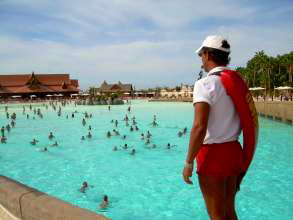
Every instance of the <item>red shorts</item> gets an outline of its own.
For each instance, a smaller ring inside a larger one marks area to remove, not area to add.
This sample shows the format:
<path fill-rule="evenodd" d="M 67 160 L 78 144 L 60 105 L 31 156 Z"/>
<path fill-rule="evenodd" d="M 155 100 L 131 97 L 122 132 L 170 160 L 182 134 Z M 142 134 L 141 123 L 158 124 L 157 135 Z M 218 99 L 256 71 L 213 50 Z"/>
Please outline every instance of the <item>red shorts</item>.
<path fill-rule="evenodd" d="M 231 176 L 238 175 L 241 171 L 243 156 L 243 152 L 240 143 L 237 141 L 231 141 L 233 142 L 228 142 L 217 144 L 203 144 L 200 149 L 196 157 L 197 167 L 197 174 L 207 176 Z"/>

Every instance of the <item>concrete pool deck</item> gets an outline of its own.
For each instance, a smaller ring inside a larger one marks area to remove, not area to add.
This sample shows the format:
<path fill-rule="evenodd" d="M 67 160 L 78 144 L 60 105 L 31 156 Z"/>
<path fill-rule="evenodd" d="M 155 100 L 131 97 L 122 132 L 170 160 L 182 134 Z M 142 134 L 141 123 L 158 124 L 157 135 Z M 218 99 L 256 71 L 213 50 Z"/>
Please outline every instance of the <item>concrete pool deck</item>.
<path fill-rule="evenodd" d="M 258 114 L 263 117 L 277 121 L 285 123 L 291 125 L 293 125 L 293 102 L 291 101 L 255 101 L 255 104 Z M 156 99 L 151 99 L 148 101 L 153 102 L 192 102 L 192 98 L 182 98 L 178 99 L 164 98 L 158 98 Z"/>
<path fill-rule="evenodd" d="M 45 220 L 58 220 L 62 219 L 67 220 L 108 220 L 110 219 L 103 216 L 82 208 L 75 206 L 32 188 L 18 182 L 9 178 L 4 176 L 0 176 L 0 220 L 34 220 L 38 219 Z"/>

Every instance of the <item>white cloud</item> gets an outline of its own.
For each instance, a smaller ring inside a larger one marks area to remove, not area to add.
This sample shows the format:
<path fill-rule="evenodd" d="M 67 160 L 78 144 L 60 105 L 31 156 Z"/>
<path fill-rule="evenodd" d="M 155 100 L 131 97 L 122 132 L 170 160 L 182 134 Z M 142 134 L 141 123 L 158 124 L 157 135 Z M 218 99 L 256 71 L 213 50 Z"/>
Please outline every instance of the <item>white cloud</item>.
<path fill-rule="evenodd" d="M 192 57 L 186 58 L 176 56 L 178 51 L 188 49 L 187 44 L 182 42 L 165 42 L 161 43 L 143 42 L 137 42 L 125 44 L 109 45 L 98 45 L 94 47 L 86 48 L 82 47 L 78 48 L 59 43 L 34 40 L 29 42 L 15 39 L 0 38 L 0 50 L 2 51 L 0 64 L 1 66 L 1 73 L 7 73 L 16 72 L 21 73 L 33 71 L 44 73 L 44 69 L 47 72 L 69 72 L 80 79 L 81 83 L 99 84 L 104 79 L 138 82 L 141 87 L 145 84 L 151 87 L 151 84 L 146 82 L 147 78 L 160 81 L 165 80 L 170 83 L 174 80 L 170 76 L 179 75 L 187 69 L 191 69 L 190 65 Z M 168 54 L 164 57 L 159 54 Z M 85 78 L 89 79 L 88 82 Z"/>
<path fill-rule="evenodd" d="M 244 6 L 235 1 L 216 0 L 212 3 L 206 1 L 148 0 L 135 1 L 129 0 L 102 0 L 97 2 L 93 0 L 81 1 L 64 0 L 57 4 L 52 1 L 28 1 L 12 0 L 5 2 L 6 6 L 21 8 L 32 13 L 32 19 L 40 13 L 46 18 L 46 22 L 37 19 L 21 29 L 31 33 L 31 37 L 23 37 L 20 32 L 8 31 L 0 35 L 0 73 L 4 74 L 19 73 L 27 73 L 33 70 L 42 73 L 57 73 L 68 72 L 79 79 L 82 87 L 101 84 L 102 80 L 132 82 L 138 87 L 144 87 L 162 85 L 176 85 L 182 82 L 192 84 L 196 74 L 199 70 L 200 62 L 194 51 L 200 44 L 204 37 L 209 34 L 220 34 L 228 37 L 232 45 L 232 66 L 245 65 L 246 61 L 257 51 L 264 50 L 270 55 L 292 51 L 293 42 L 292 38 L 293 34 L 290 21 L 282 22 L 276 26 L 252 24 L 259 12 L 257 8 L 252 5 Z M 212 17 L 224 22 L 218 24 L 210 25 L 201 22 Z M 273 17 L 279 15 L 285 11 L 290 11 L 290 7 L 280 8 L 269 16 Z M 232 22 L 233 17 L 246 22 Z M 35 33 L 40 34 L 45 33 L 44 37 L 36 37 Z M 17 24 L 22 27 L 22 20 Z M 15 27 L 13 22 L 10 26 Z"/>

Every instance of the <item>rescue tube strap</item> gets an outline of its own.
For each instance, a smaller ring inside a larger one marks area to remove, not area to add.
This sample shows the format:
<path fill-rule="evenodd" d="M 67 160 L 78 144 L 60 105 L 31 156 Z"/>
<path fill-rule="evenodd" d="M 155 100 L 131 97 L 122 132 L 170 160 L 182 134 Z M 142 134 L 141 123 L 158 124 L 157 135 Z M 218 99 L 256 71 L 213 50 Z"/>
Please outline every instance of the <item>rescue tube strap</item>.
<path fill-rule="evenodd" d="M 240 119 L 240 122 L 243 134 L 243 153 L 244 159 L 242 169 L 243 173 L 247 171 L 252 160 L 254 155 L 257 143 L 258 133 L 258 118 L 256 110 L 253 99 L 247 86 L 244 80 L 241 75 L 237 72 L 232 70 L 225 70 L 221 71 L 215 72 L 209 75 L 214 75 L 219 76 L 228 96 L 230 96 L 232 100 Z"/>

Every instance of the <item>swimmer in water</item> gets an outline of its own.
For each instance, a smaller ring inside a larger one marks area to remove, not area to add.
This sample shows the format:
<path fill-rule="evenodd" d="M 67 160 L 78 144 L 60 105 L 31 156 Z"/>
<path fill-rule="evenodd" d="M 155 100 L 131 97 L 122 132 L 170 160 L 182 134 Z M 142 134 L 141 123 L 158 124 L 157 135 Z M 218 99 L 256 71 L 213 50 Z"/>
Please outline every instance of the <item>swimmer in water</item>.
<path fill-rule="evenodd" d="M 84 118 L 83 117 L 82 124 L 84 127 L 86 124 L 86 122 Z"/>
<path fill-rule="evenodd" d="M 167 149 L 170 149 L 171 147 L 170 143 L 167 144 Z"/>
<path fill-rule="evenodd" d="M 137 150 L 133 149 L 132 150 L 130 154 L 131 155 L 135 155 L 136 151 Z"/>
<path fill-rule="evenodd" d="M 150 139 L 148 137 L 145 143 L 145 145 L 151 144 L 150 143 Z"/>
<path fill-rule="evenodd" d="M 91 132 L 88 132 L 87 138 L 92 138 L 92 136 Z"/>
<path fill-rule="evenodd" d="M 116 135 L 120 135 L 118 131 L 114 129 L 112 130 L 115 134 Z"/>
<path fill-rule="evenodd" d="M 158 125 L 155 120 L 154 122 L 153 120 L 152 125 L 154 127 L 158 126 Z"/>
<path fill-rule="evenodd" d="M 187 128 L 186 126 L 183 130 L 183 134 L 186 134 L 187 130 Z"/>
<path fill-rule="evenodd" d="M 110 138 L 111 136 L 111 134 L 109 130 L 107 133 L 107 137 Z"/>
<path fill-rule="evenodd" d="M 38 143 L 36 142 L 40 142 L 34 138 L 30 143 L 33 145 L 36 145 Z"/>
<path fill-rule="evenodd" d="M 141 136 L 141 140 L 144 140 L 144 134 L 142 132 Z"/>
<path fill-rule="evenodd" d="M 85 193 L 85 189 L 86 191 L 89 187 L 88 183 L 86 182 L 87 181 L 83 182 L 82 186 L 79 191 L 83 193 Z"/>
<path fill-rule="evenodd" d="M 49 145 L 52 147 L 57 147 L 58 145 L 57 141 L 54 142 L 56 143 Z"/>
<path fill-rule="evenodd" d="M 179 131 L 177 135 L 179 136 L 177 137 L 181 137 L 183 134 L 183 132 Z"/>
<path fill-rule="evenodd" d="M 81 140 L 85 140 L 85 137 L 83 136 L 82 135 Z"/>
<path fill-rule="evenodd" d="M 100 205 L 99 205 L 101 209 L 103 209 L 107 208 L 107 207 L 109 204 L 108 196 L 106 195 L 104 195 L 103 200 Z"/>
<path fill-rule="evenodd" d="M 178 145 L 172 145 L 169 143 L 168 143 L 166 148 L 169 149 L 171 149 L 171 147 L 174 147 Z"/>
<path fill-rule="evenodd" d="M 48 136 L 48 137 L 50 140 L 54 138 L 54 136 L 52 132 L 50 132 Z"/>
<path fill-rule="evenodd" d="M 126 113 L 124 120 L 123 118 L 124 121 L 128 121 L 129 119 Z"/>
<path fill-rule="evenodd" d="M 6 129 L 9 133 L 11 128 L 9 124 L 6 125 Z"/>
<path fill-rule="evenodd" d="M 114 146 L 113 151 L 118 151 L 118 150 L 117 146 Z"/>
<path fill-rule="evenodd" d="M 1 138 L 1 143 L 7 143 L 6 140 L 8 139 L 4 136 L 2 137 Z"/>
<path fill-rule="evenodd" d="M 152 135 L 148 130 L 147 133 L 147 138 L 150 138 Z"/>
<path fill-rule="evenodd" d="M 48 151 L 47 147 L 44 147 L 44 148 L 39 151 L 41 152 L 48 152 Z"/>
<path fill-rule="evenodd" d="M 124 141 L 126 139 L 126 135 L 123 135 L 122 138 Z"/>
<path fill-rule="evenodd" d="M 4 137 L 4 134 L 5 130 L 4 126 L 2 126 L 1 131 L 1 136 Z"/>
<path fill-rule="evenodd" d="M 128 145 L 126 143 L 123 147 L 123 149 L 127 149 L 128 147 Z"/>

